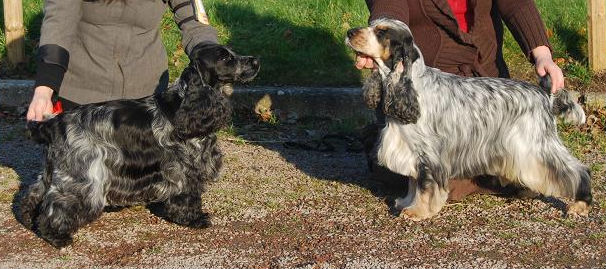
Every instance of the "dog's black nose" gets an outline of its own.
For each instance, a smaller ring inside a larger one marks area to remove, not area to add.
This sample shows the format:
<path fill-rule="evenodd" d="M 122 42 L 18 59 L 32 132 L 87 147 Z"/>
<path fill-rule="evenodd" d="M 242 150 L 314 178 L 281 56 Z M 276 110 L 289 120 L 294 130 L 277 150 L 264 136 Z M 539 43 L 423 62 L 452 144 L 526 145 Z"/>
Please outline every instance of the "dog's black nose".
<path fill-rule="evenodd" d="M 351 29 L 347 31 L 347 37 L 350 38 L 356 33 L 358 29 L 356 28 L 352 29 Z"/>

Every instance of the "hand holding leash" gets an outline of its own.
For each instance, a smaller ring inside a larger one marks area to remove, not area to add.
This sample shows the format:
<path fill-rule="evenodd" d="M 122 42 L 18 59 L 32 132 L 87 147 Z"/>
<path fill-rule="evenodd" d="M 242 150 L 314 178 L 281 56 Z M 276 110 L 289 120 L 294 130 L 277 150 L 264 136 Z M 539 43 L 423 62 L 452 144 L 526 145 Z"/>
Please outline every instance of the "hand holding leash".
<path fill-rule="evenodd" d="M 560 89 L 564 88 L 564 79 L 562 71 L 557 65 L 553 62 L 551 53 L 548 47 L 544 46 L 540 46 L 532 50 L 532 54 L 534 58 L 535 62 L 535 70 L 540 77 L 544 77 L 545 75 L 549 75 L 552 81 L 551 86 L 551 93 L 554 94 Z"/>
<path fill-rule="evenodd" d="M 26 117 L 28 121 L 42 121 L 45 115 L 53 114 L 53 104 L 51 100 L 53 92 L 53 90 L 46 86 L 40 86 L 35 89 L 35 93 L 29 106 L 28 111 Z"/>

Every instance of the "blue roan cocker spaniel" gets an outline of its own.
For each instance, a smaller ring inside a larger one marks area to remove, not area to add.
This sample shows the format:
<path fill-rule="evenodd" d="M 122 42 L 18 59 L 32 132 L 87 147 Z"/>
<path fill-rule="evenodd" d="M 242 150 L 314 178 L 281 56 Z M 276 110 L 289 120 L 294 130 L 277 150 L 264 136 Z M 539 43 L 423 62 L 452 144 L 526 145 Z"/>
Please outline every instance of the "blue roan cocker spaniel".
<path fill-rule="evenodd" d="M 28 127 L 34 140 L 46 145 L 46 166 L 41 176 L 32 184 L 25 187 L 17 207 L 17 217 L 26 227 L 36 229 L 41 237 L 58 248 L 71 243 L 73 234 L 82 226 L 99 218 L 105 206 L 127 206 L 153 203 L 157 212 L 172 222 L 193 227 L 204 227 L 210 224 L 208 215 L 201 210 L 201 196 L 205 183 L 218 177 L 222 164 L 222 154 L 217 144 L 216 132 L 230 120 L 231 112 L 228 96 L 231 92 L 231 83 L 252 80 L 259 71 L 258 58 L 237 55 L 223 46 L 213 44 L 197 45 L 190 55 L 190 63 L 175 84 L 166 90 L 144 98 L 133 100 L 119 100 L 79 106 L 44 122 L 29 122 Z"/>

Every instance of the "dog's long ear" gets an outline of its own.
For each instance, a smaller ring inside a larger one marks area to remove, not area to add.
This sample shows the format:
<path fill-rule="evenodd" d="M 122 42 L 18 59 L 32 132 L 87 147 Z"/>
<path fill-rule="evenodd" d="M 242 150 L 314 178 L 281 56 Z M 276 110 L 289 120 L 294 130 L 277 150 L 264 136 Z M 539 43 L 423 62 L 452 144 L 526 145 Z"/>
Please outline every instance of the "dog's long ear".
<path fill-rule="evenodd" d="M 419 60 L 420 55 L 416 48 L 414 44 L 413 38 L 411 34 L 407 32 L 403 40 L 403 43 L 401 48 L 402 54 L 402 60 L 405 67 L 406 76 L 410 77 L 410 73 L 412 65 L 418 58 Z"/>
<path fill-rule="evenodd" d="M 421 56 L 414 45 L 414 41 L 411 33 L 407 30 L 401 30 L 403 31 L 390 32 L 390 42 L 389 47 L 391 52 L 389 66 L 393 71 L 399 62 L 403 62 L 405 65 L 405 71 L 408 73 L 411 65 Z"/>
<path fill-rule="evenodd" d="M 211 69 L 210 71 L 208 67 L 206 67 L 197 60 L 191 64 L 199 77 L 201 81 L 202 86 L 207 86 L 207 85 L 215 83 L 216 77 L 211 74 Z"/>
<path fill-rule="evenodd" d="M 397 64 L 403 61 L 406 56 L 406 51 L 404 43 L 400 40 L 392 40 L 390 45 L 390 49 L 392 54 L 390 58 L 390 61 L 389 66 L 391 70 L 395 69 Z"/>
<path fill-rule="evenodd" d="M 383 108 L 385 115 L 395 119 L 405 124 L 415 124 L 420 116 L 420 111 L 417 93 L 413 86 L 412 79 L 404 74 L 401 74 L 399 80 L 395 83 L 388 83 L 384 98 L 384 104 Z M 396 72 L 407 72 L 400 62 L 396 68 Z"/>
<path fill-rule="evenodd" d="M 195 46 L 190 53 L 189 57 L 190 61 L 189 67 L 196 71 L 197 73 L 206 84 L 210 85 L 214 85 L 217 80 L 217 76 L 215 70 L 216 61 L 214 58 L 218 46 L 220 45 L 214 44 L 202 43 Z"/>
<path fill-rule="evenodd" d="M 172 122 L 174 127 L 173 134 L 175 138 L 184 140 L 193 138 L 206 136 L 217 131 L 222 127 L 230 120 L 231 112 L 230 104 L 225 96 L 219 91 L 207 85 L 198 84 L 200 85 L 188 85 L 189 89 L 186 92 Z"/>
<path fill-rule="evenodd" d="M 378 70 L 373 70 L 372 74 L 366 79 L 362 87 L 363 91 L 363 95 L 365 103 L 368 108 L 373 109 L 377 108 L 381 100 L 382 84 L 382 79 L 380 74 Z"/>

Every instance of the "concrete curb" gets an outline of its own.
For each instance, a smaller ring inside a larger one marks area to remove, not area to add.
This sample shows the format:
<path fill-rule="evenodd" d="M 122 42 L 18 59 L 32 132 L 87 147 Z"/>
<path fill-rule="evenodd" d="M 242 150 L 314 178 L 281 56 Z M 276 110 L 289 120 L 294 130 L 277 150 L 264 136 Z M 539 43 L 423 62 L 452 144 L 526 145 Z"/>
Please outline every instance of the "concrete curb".
<path fill-rule="evenodd" d="M 374 111 L 367 109 L 363 102 L 361 87 L 344 87 L 340 88 L 322 87 L 279 87 L 255 86 L 253 87 L 236 87 L 232 96 L 232 103 L 239 113 L 254 113 L 259 110 L 270 110 L 282 120 L 286 120 L 293 117 L 296 119 L 306 117 L 313 117 L 339 119 L 359 119 L 369 121 L 374 119 Z M 34 80 L 0 80 L 0 106 L 17 107 L 27 107 L 33 93 Z M 606 96 L 605 92 L 587 93 L 587 101 L 604 103 Z M 578 92 L 573 92 L 573 96 L 578 96 Z"/>
<path fill-rule="evenodd" d="M 33 92 L 34 81 L 30 80 L 0 80 L 0 105 L 12 107 L 17 107 L 27 105 L 31 99 Z"/>
<path fill-rule="evenodd" d="M 260 108 L 272 110 L 281 120 L 294 115 L 295 118 L 312 117 L 346 119 L 352 118 L 370 120 L 374 118 L 374 112 L 366 108 L 363 102 L 361 88 L 352 87 L 342 88 L 318 87 L 273 87 L 255 86 L 253 87 L 236 87 L 231 98 L 234 106 L 238 112 L 248 112 L 252 113 Z M 33 94 L 34 80 L 0 80 L 0 105 L 11 107 L 27 107 Z"/>

